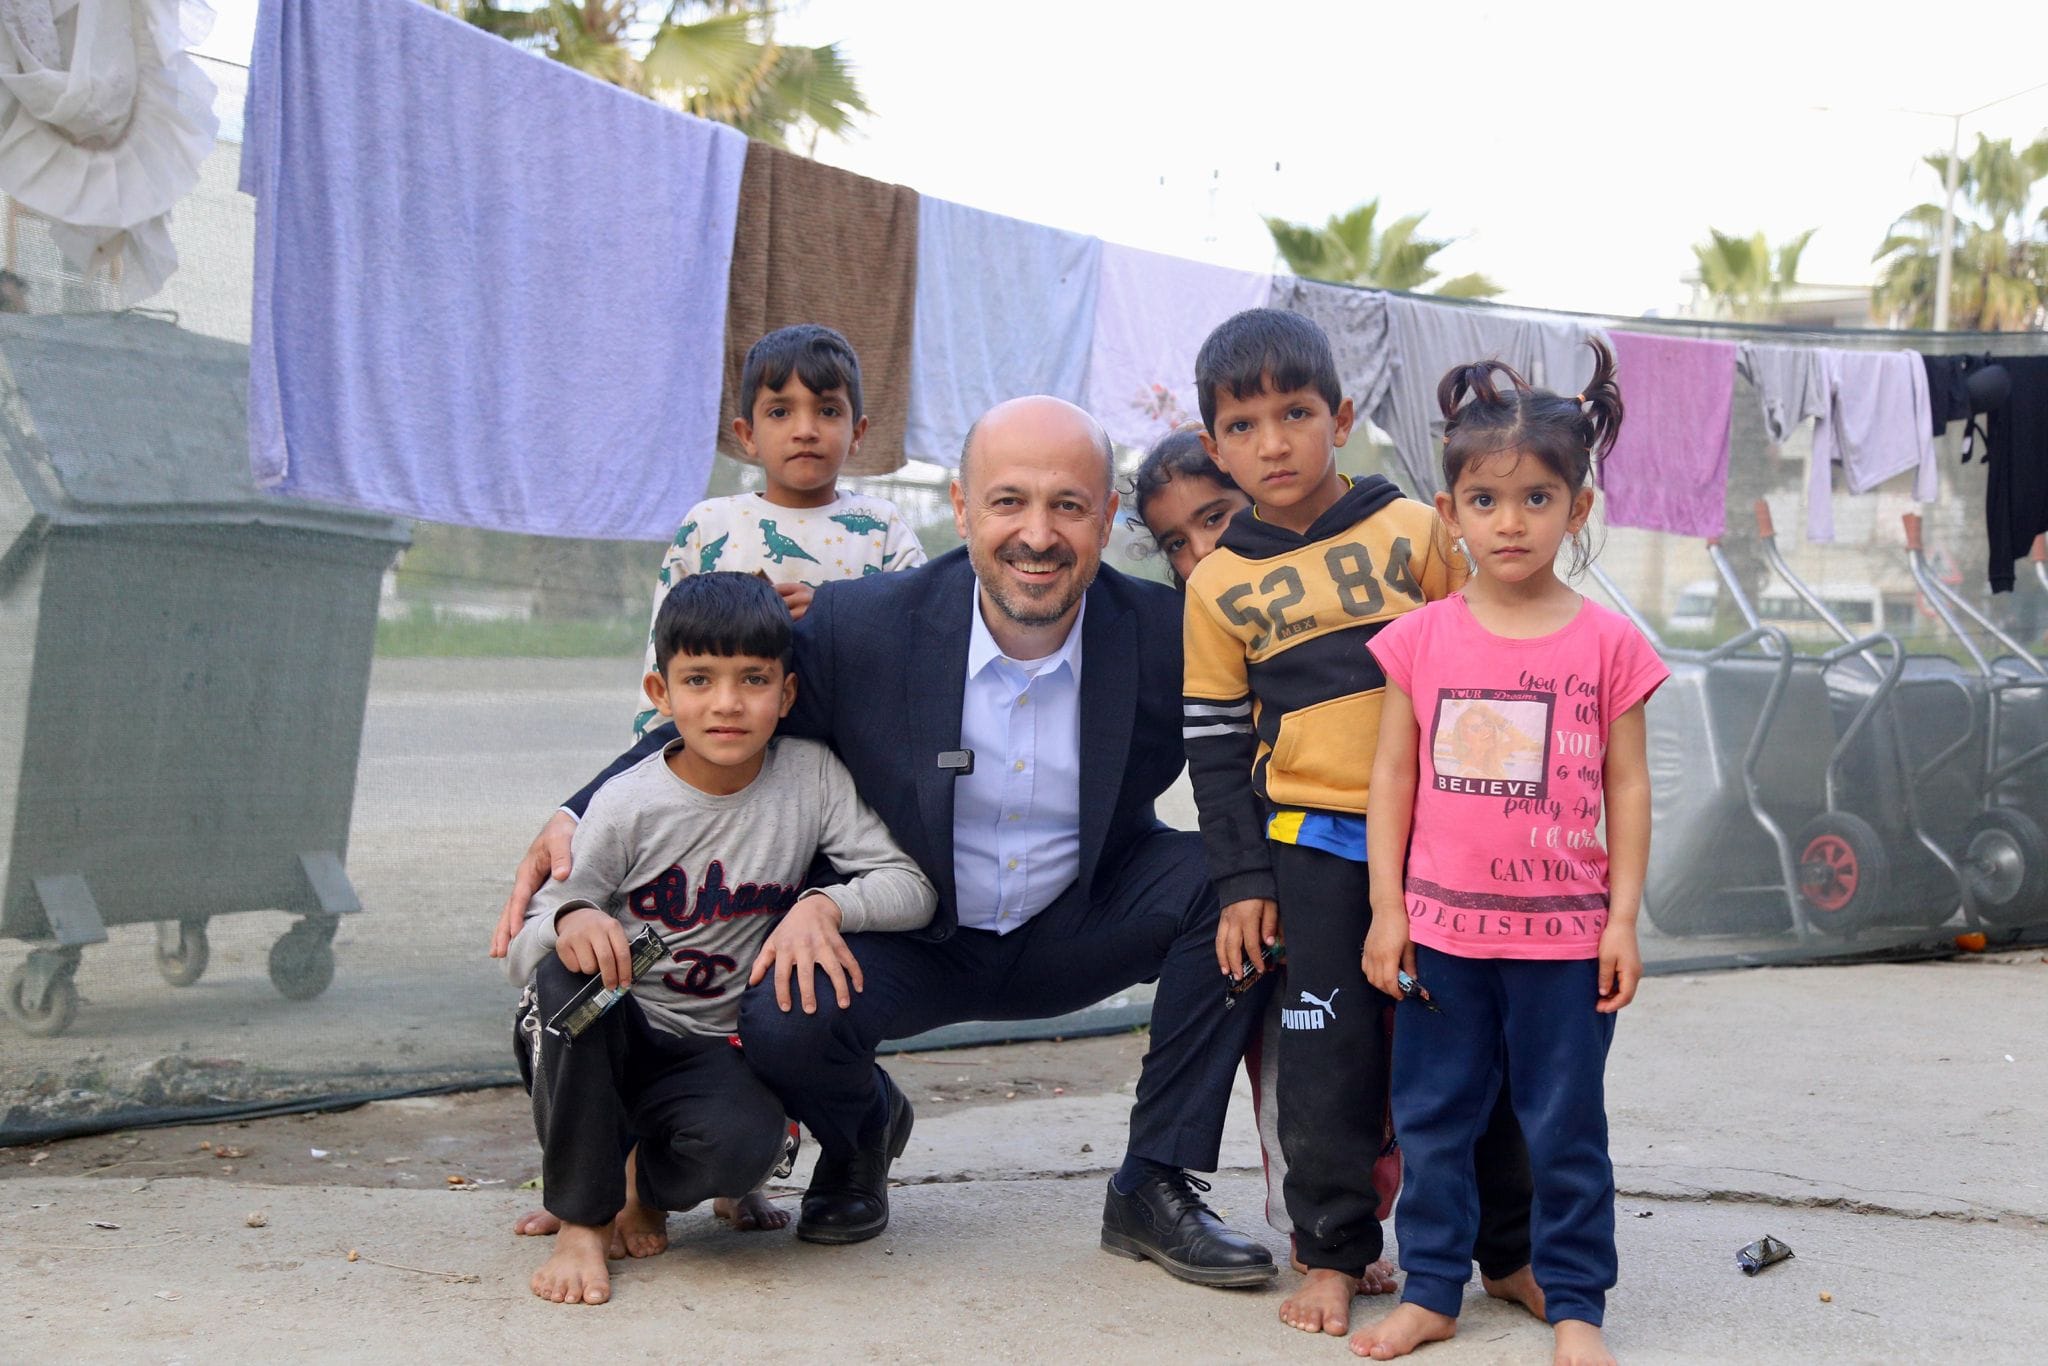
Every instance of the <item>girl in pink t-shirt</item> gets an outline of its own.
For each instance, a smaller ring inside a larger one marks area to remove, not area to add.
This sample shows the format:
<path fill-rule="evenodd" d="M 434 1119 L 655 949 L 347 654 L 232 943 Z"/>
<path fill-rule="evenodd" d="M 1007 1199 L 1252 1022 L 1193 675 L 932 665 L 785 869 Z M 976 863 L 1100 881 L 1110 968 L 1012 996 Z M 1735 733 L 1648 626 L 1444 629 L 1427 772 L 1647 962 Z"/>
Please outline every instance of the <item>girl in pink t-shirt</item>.
<path fill-rule="evenodd" d="M 1362 962 L 1370 982 L 1402 1000 L 1395 1029 L 1392 1106 L 1407 1173 L 1396 1221 L 1405 1282 L 1400 1307 L 1353 1338 L 1353 1351 L 1383 1360 L 1454 1334 L 1476 1228 L 1474 1145 L 1505 1077 L 1528 1144 L 1535 1181 L 1531 1304 L 1554 1326 L 1559 1364 L 1610 1361 L 1601 1333 L 1605 1292 L 1616 1282 L 1612 1170 L 1608 1152 L 1602 1075 L 1616 1012 L 1631 1001 L 1642 971 L 1635 926 L 1647 864 L 1650 808 L 1643 705 L 1668 671 L 1628 621 L 1576 593 L 1556 572 L 1558 552 L 1571 539 L 1575 569 L 1584 566 L 1592 463 L 1611 449 L 1624 412 L 1610 351 L 1595 340 L 1596 374 L 1582 395 L 1561 397 L 1532 387 L 1499 361 L 1457 367 L 1438 387 L 1447 426 L 1439 513 L 1477 566 L 1463 592 L 1404 615 L 1382 628 L 1369 645 L 1387 677 L 1367 817 L 1373 915 Z"/>

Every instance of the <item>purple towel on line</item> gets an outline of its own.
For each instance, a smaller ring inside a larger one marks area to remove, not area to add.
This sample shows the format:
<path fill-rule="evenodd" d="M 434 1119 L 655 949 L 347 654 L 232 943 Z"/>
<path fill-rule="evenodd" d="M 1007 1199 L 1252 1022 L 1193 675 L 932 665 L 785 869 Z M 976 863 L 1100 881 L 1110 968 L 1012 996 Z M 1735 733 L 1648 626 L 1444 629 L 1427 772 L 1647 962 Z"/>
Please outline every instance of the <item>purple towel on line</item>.
<path fill-rule="evenodd" d="M 1606 495 L 1606 518 L 1609 524 L 1717 539 L 1724 530 L 1733 389 L 1738 348 L 1736 344 L 1614 331 L 1610 334 L 1625 411 L 1618 442 L 1600 467 L 1599 482 Z"/>
<path fill-rule="evenodd" d="M 1193 377 L 1197 352 L 1212 329 L 1241 310 L 1267 306 L 1271 291 L 1271 275 L 1240 271 L 1109 243 L 1101 248 L 1093 334 L 1086 382 L 1087 406 L 1115 442 L 1134 447 L 1147 447 L 1185 422 L 1200 419 Z"/>
<path fill-rule="evenodd" d="M 262 0 L 248 95 L 241 187 L 258 198 L 249 409 L 251 458 L 259 484 L 281 493 L 440 522 L 557 536 L 667 540 L 679 516 L 704 494 L 716 438 L 730 260 L 747 139 L 737 131 L 677 113 L 526 52 L 413 0 Z"/>

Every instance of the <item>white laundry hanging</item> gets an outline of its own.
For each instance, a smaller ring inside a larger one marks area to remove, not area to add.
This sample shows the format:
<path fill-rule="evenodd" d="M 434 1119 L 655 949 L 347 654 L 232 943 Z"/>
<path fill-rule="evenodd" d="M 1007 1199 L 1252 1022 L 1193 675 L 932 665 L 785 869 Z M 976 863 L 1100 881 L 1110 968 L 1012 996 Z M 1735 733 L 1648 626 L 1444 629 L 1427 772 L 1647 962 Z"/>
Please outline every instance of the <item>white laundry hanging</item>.
<path fill-rule="evenodd" d="M 0 0 L 0 189 L 52 221 L 52 236 L 67 258 L 84 272 L 118 262 L 123 302 L 132 304 L 158 292 L 178 263 L 169 231 L 169 211 L 197 182 L 200 164 L 212 149 L 219 124 L 213 111 L 214 85 L 186 50 L 208 32 L 215 16 L 204 0 Z"/>

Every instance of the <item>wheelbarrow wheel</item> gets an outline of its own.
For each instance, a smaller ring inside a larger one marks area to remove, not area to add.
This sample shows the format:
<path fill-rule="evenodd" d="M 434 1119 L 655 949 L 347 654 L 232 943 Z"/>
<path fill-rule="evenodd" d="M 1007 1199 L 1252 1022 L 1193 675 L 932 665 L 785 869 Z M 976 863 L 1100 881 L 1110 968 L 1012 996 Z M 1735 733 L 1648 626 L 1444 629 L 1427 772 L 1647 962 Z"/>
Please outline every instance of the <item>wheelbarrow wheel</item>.
<path fill-rule="evenodd" d="M 76 986 L 67 974 L 50 983 L 40 1008 L 32 1009 L 27 1003 L 29 966 L 25 963 L 16 967 L 6 981 L 6 1012 L 27 1033 L 36 1037 L 54 1037 L 66 1031 L 74 1020 L 78 1002 Z"/>
<path fill-rule="evenodd" d="M 203 975 L 209 963 L 210 948 L 204 921 L 179 921 L 175 949 L 168 949 L 161 939 L 155 951 L 157 967 L 164 980 L 173 987 L 185 987 L 197 982 Z"/>
<path fill-rule="evenodd" d="M 328 988 L 334 976 L 335 961 L 331 943 L 325 938 L 300 926 L 294 926 L 274 943 L 269 955 L 269 976 L 280 994 L 292 1001 L 307 1001 L 316 998 Z"/>
<path fill-rule="evenodd" d="M 1870 823 L 1849 812 L 1837 811 L 1822 814 L 1807 824 L 1798 837 L 1799 892 L 1812 925 L 1824 932 L 1846 937 L 1883 918 L 1890 906 L 1890 859 L 1878 832 Z"/>
<path fill-rule="evenodd" d="M 1965 839 L 1964 870 L 1977 911 L 1987 923 L 2004 929 L 2048 921 L 2048 838 L 2039 822 L 2024 812 L 2009 808 L 1994 808 L 1981 813 L 1970 826 Z"/>

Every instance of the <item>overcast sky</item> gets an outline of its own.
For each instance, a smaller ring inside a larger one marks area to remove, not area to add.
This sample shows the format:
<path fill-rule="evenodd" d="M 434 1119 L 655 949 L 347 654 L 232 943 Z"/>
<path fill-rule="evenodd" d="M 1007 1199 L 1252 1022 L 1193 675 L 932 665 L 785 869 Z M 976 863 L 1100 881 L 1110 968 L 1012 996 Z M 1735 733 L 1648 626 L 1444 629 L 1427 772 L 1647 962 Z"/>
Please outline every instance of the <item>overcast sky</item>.
<path fill-rule="evenodd" d="M 1430 211 L 1427 228 L 1458 241 L 1439 258 L 1448 273 L 1483 270 L 1508 288 L 1511 303 L 1625 313 L 1674 307 L 1706 227 L 1780 237 L 1817 226 L 1801 275 L 1818 283 L 1868 283 L 1871 254 L 1900 210 L 1941 196 L 1940 179 L 1918 159 L 1949 141 L 1945 116 L 2048 81 L 2048 5 L 2039 0 L 1977 0 L 1965 5 L 1737 0 L 1691 6 L 1634 3 L 1382 4 L 1351 0 L 1098 0 L 1084 4 L 1003 5 L 941 0 L 793 0 L 777 30 L 786 42 L 840 42 L 875 112 L 854 139 L 821 145 L 821 159 L 956 201 L 1154 249 L 1259 270 L 1274 263 L 1260 213 L 1315 220 L 1377 195 L 1388 212 Z M 2048 129 L 2048 88 L 1965 119 L 1965 151 L 1977 134 L 2028 139 Z M 220 19 L 202 51 L 246 61 L 255 0 L 213 0 Z"/>

